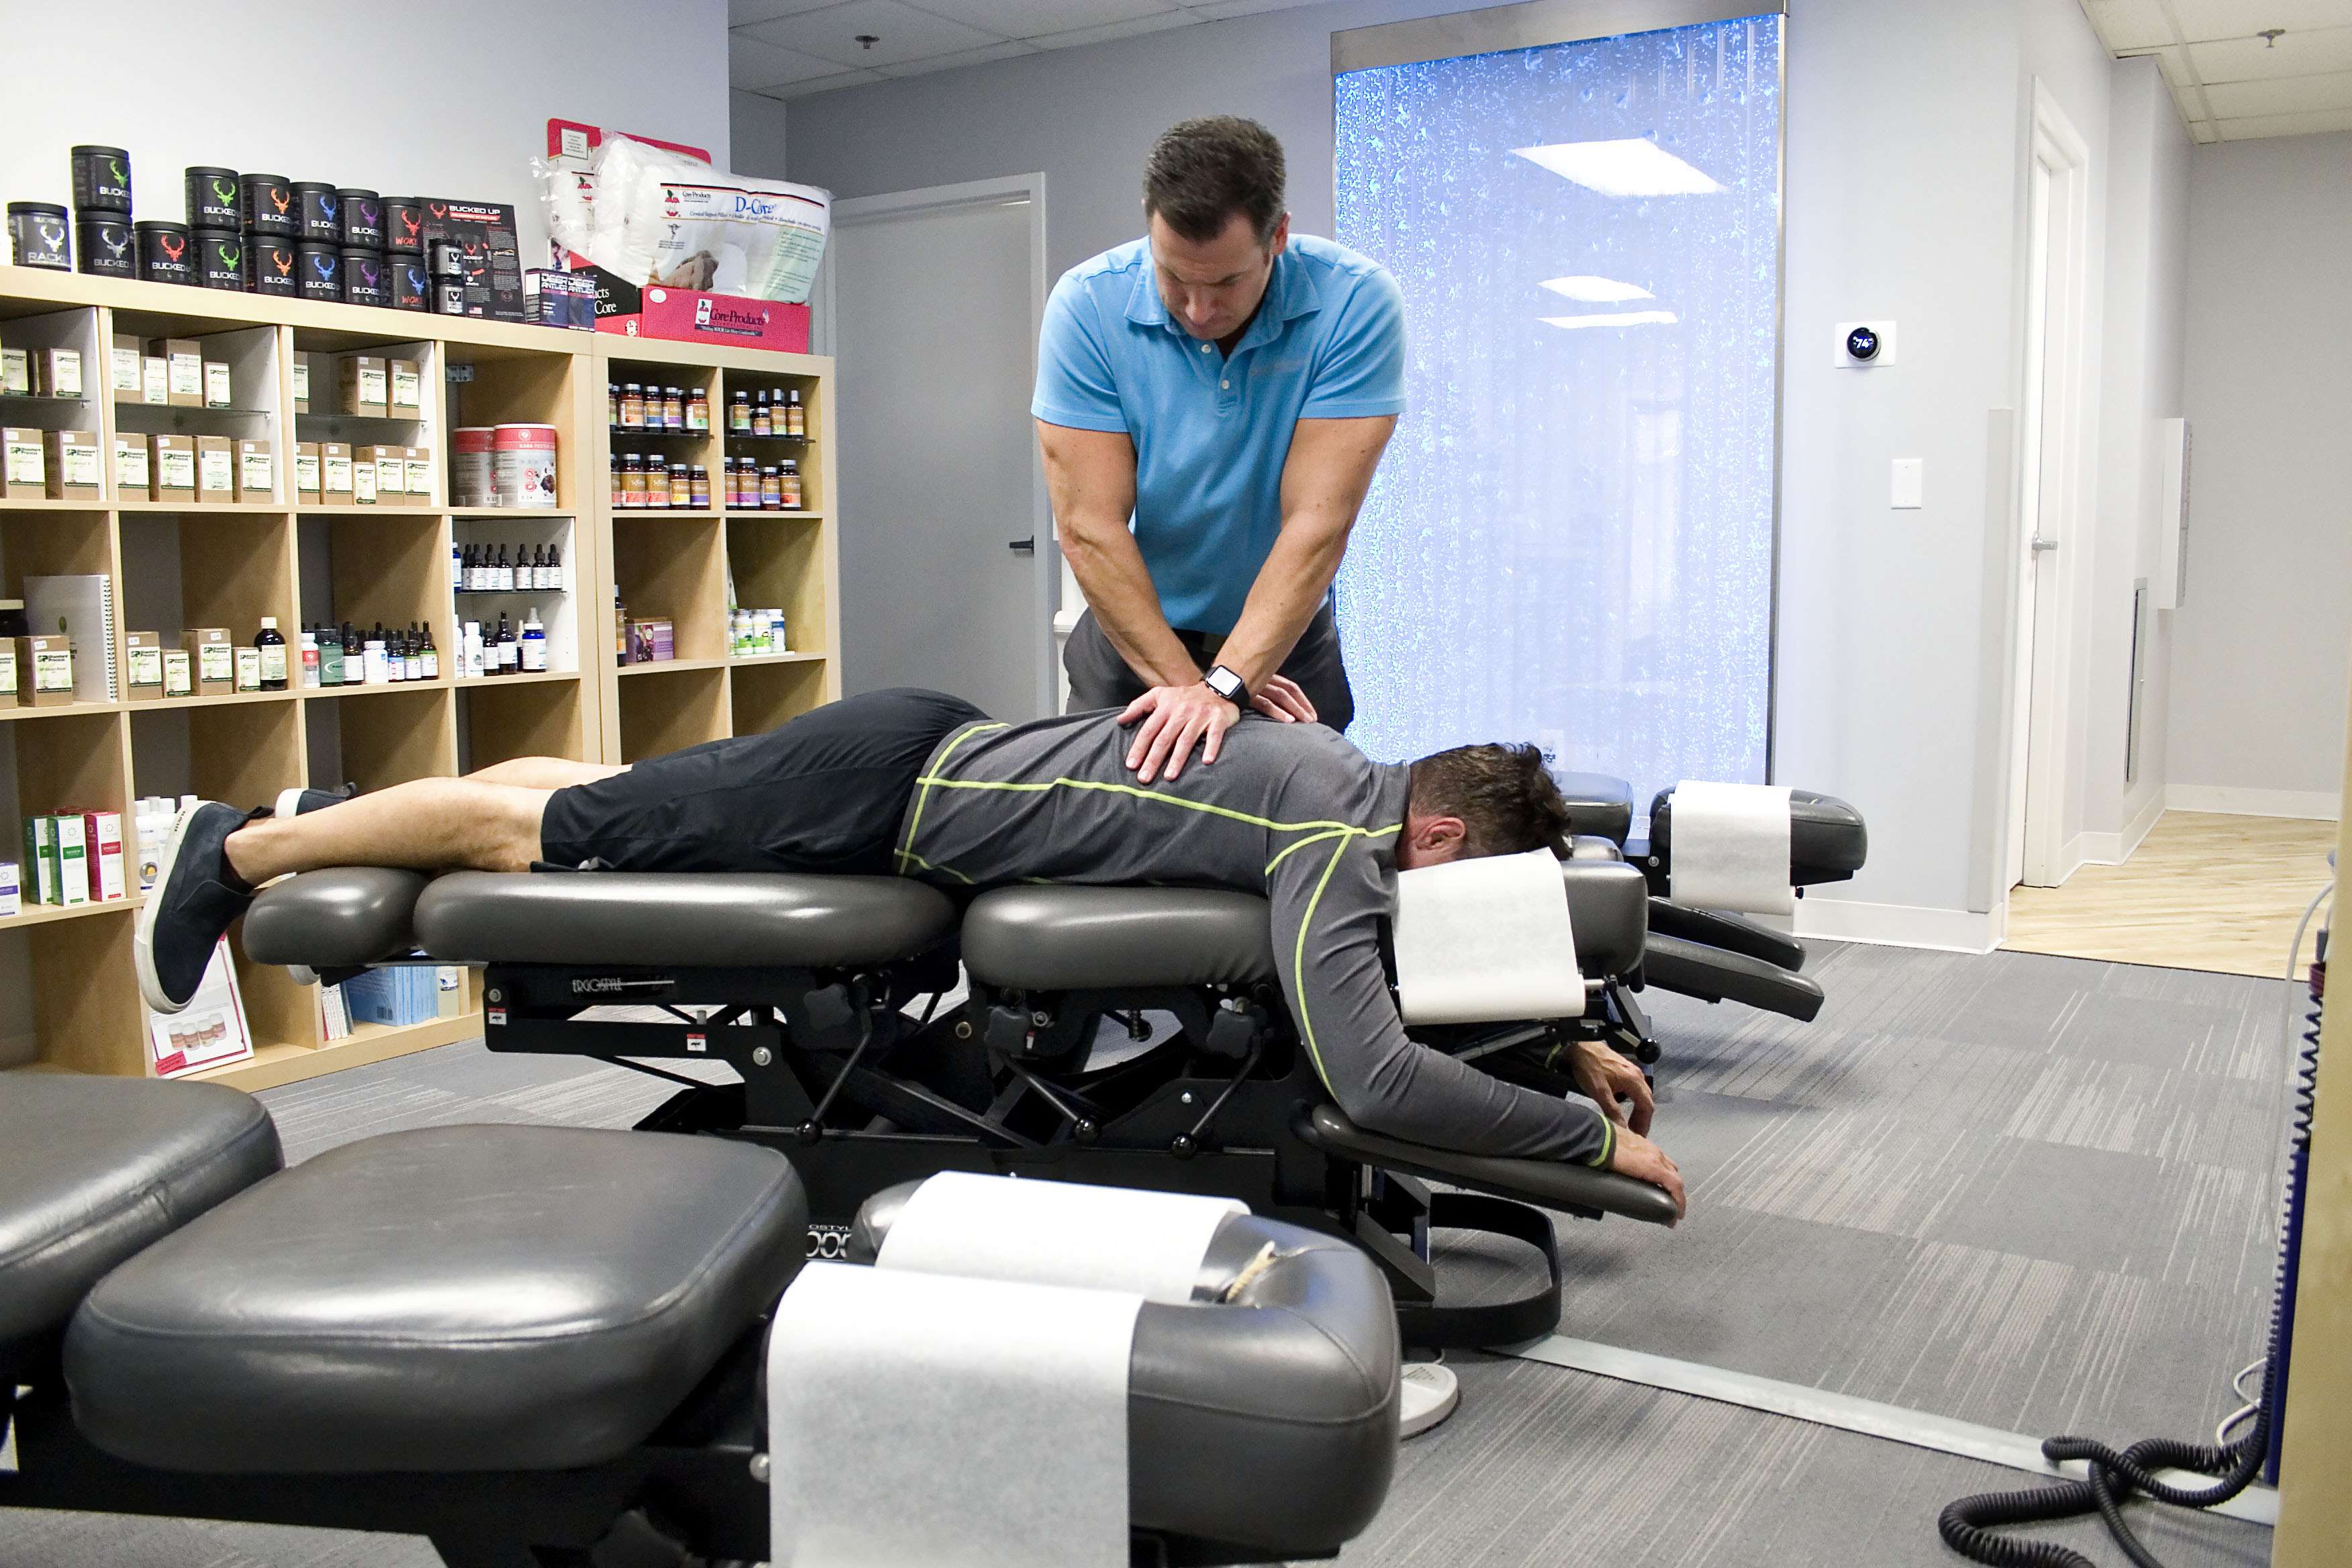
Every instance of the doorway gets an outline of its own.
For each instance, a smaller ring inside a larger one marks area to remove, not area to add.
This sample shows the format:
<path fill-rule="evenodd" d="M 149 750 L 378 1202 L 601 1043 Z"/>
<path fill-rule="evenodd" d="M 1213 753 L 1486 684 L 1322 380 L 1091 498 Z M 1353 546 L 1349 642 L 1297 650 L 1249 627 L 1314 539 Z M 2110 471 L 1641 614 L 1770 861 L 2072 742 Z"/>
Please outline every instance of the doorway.
<path fill-rule="evenodd" d="M 2088 534 L 2074 528 L 2081 458 L 2081 357 L 2085 282 L 2087 146 L 2038 79 L 2033 86 L 2033 123 L 2027 192 L 2021 456 L 2015 534 L 2006 823 L 2002 888 L 2057 886 L 2066 876 L 2061 818 L 2067 780 L 2066 677 L 2071 635 L 2072 545 Z"/>
<path fill-rule="evenodd" d="M 1045 175 L 1039 174 L 841 201 L 816 297 L 815 343 L 841 361 L 837 384 L 843 682 L 845 694 L 907 685 L 945 689 L 1011 721 L 1052 712 L 1052 531 L 1029 407 L 1045 292 Z"/>

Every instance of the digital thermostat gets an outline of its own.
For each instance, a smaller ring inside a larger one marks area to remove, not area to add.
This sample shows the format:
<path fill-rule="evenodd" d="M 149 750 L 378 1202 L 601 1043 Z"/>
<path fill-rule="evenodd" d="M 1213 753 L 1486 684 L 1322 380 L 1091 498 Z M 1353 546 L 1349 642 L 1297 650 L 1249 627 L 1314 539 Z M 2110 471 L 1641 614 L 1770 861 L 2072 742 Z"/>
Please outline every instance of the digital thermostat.
<path fill-rule="evenodd" d="M 1895 323 L 1891 321 L 1841 322 L 1836 329 L 1836 343 L 1833 353 L 1834 364 L 1845 368 L 1863 368 L 1891 364 L 1895 359 Z"/>

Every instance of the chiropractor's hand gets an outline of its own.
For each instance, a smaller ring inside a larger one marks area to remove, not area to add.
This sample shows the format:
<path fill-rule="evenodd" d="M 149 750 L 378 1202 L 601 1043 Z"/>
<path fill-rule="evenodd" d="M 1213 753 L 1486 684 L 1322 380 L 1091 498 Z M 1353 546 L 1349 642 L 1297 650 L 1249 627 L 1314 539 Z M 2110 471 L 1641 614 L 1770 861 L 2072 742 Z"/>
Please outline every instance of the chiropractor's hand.
<path fill-rule="evenodd" d="M 1638 1066 L 1610 1047 L 1598 1041 L 1580 1040 L 1573 1043 L 1570 1068 L 1580 1090 L 1620 1127 L 1645 1136 L 1650 1129 L 1655 1106 L 1651 1086 Z M 1618 1101 L 1620 1095 L 1632 1101 L 1631 1118 Z"/>
<path fill-rule="evenodd" d="M 1153 783 L 1164 766 L 1166 779 L 1177 779 L 1196 743 L 1202 745 L 1203 766 L 1216 761 L 1223 733 L 1242 717 L 1239 708 L 1197 681 L 1190 685 L 1155 687 L 1139 697 L 1119 715 L 1121 726 L 1140 722 L 1125 759 L 1127 767 L 1138 772 L 1140 784 Z"/>
<path fill-rule="evenodd" d="M 1682 1179 L 1675 1163 L 1643 1135 L 1622 1128 L 1617 1131 L 1609 1169 L 1662 1188 L 1674 1199 L 1677 1221 L 1686 1214 L 1686 1201 Z"/>
<path fill-rule="evenodd" d="M 1260 690 L 1252 696 L 1253 706 L 1260 713 L 1284 722 L 1315 722 L 1318 713 L 1303 689 L 1288 678 L 1276 674 L 1267 678 Z"/>

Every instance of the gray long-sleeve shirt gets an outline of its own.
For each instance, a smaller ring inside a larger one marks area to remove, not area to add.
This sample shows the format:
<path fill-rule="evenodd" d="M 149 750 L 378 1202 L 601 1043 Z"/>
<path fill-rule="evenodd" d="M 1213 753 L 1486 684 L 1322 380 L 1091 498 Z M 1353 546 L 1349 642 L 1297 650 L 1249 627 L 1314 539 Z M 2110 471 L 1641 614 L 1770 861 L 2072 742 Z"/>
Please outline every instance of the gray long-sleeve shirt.
<path fill-rule="evenodd" d="M 1411 1142 L 1469 1152 L 1606 1164 L 1614 1144 L 1612 1125 L 1592 1106 L 1509 1085 L 1408 1038 L 1385 979 L 1379 937 L 1394 902 L 1395 844 L 1406 816 L 1409 768 L 1373 763 L 1329 728 L 1247 716 L 1226 734 L 1216 763 L 1191 763 L 1177 779 L 1143 786 L 1123 763 L 1133 734 L 1104 710 L 1016 725 L 981 721 L 956 730 L 931 754 L 900 828 L 898 871 L 941 885 L 982 886 L 1032 880 L 1095 884 L 1164 883 L 1229 888 L 1268 899 L 1281 984 L 1309 1056 L 1339 1109 L 1362 1128 Z"/>

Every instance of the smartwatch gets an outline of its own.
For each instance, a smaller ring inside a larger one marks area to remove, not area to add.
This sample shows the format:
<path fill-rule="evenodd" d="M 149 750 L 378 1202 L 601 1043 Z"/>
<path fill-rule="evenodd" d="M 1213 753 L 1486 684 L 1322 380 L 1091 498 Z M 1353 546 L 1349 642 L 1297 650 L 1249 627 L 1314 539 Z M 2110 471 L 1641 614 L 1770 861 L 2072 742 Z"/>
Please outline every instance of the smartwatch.
<path fill-rule="evenodd" d="M 1221 664 L 1212 668 L 1202 679 L 1202 682 L 1218 696 L 1245 710 L 1249 705 L 1249 691 L 1243 678 L 1227 667 Z"/>

